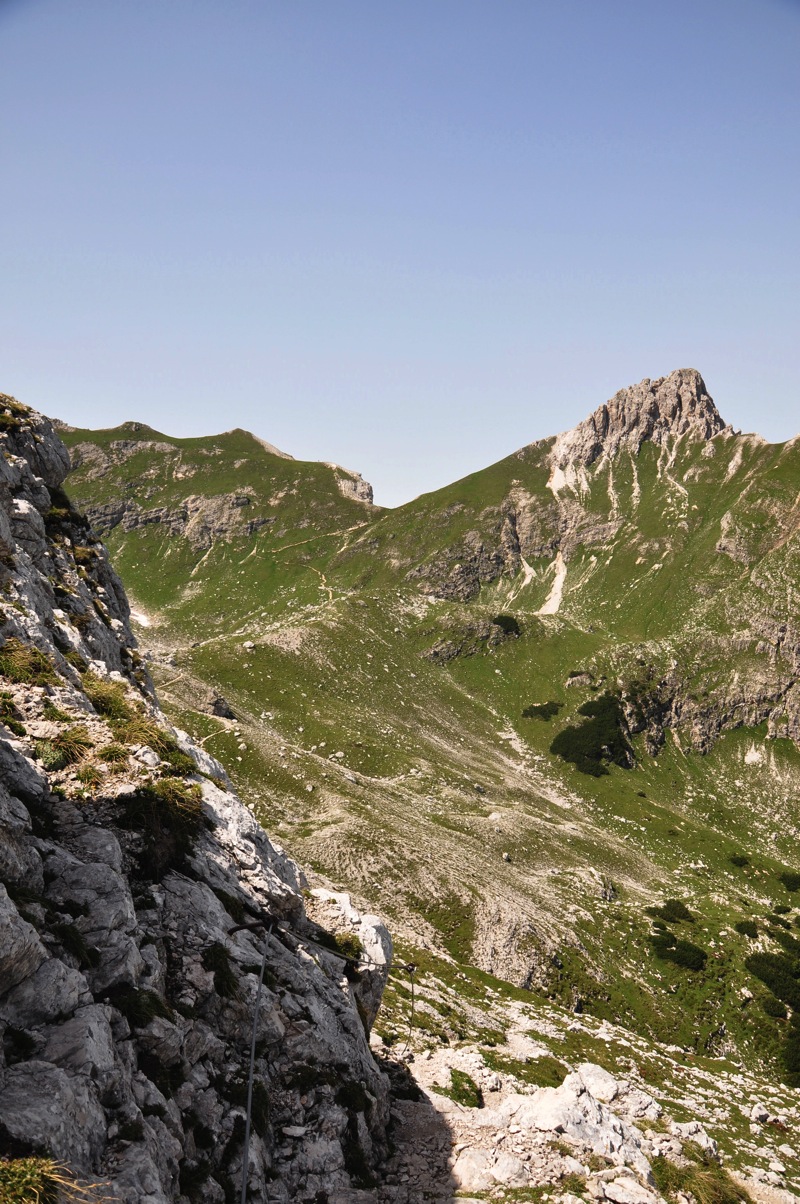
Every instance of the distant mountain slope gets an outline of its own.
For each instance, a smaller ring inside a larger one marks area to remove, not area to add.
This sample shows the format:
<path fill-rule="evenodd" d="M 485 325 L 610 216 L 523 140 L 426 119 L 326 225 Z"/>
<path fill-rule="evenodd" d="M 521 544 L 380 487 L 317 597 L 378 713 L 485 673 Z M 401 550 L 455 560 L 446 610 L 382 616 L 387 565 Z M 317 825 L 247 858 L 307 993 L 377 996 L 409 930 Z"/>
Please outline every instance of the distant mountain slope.
<path fill-rule="evenodd" d="M 489 468 L 390 512 L 342 496 L 332 469 L 269 456 L 245 433 L 169 443 L 141 429 L 66 433 L 77 460 L 70 487 L 105 527 L 109 548 L 143 619 L 155 678 L 171 715 L 228 762 L 240 790 L 295 855 L 320 873 L 378 899 L 408 940 L 645 1031 L 701 1049 L 777 1058 L 783 1031 L 737 993 L 762 989 L 745 964 L 751 940 L 732 926 L 758 916 L 759 950 L 776 953 L 774 907 L 793 907 L 800 806 L 797 509 L 800 443 L 774 446 L 726 427 L 697 372 L 686 369 L 622 390 L 571 432 L 529 445 Z M 674 965 L 644 909 L 663 897 L 683 899 L 701 918 L 693 942 L 708 955 L 702 971 Z M 241 495 L 253 504 L 208 517 L 208 500 Z M 249 527 L 238 511 L 273 523 Z"/>

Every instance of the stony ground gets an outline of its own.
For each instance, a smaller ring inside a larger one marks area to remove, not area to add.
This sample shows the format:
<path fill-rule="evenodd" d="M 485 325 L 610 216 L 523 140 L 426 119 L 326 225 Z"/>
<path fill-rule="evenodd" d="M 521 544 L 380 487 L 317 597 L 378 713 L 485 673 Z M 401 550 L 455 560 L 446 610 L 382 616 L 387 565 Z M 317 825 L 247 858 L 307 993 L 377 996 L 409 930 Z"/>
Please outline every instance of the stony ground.
<path fill-rule="evenodd" d="M 581 1199 L 627 1204 L 655 1204 L 663 1198 L 652 1181 L 651 1166 L 661 1156 L 682 1167 L 700 1151 L 721 1164 L 736 1185 L 761 1204 L 787 1204 L 800 1198 L 800 1160 L 796 1132 L 800 1111 L 798 1091 L 768 1085 L 731 1067 L 693 1064 L 678 1047 L 661 1047 L 633 1039 L 627 1030 L 587 1017 L 572 1017 L 562 1010 L 511 1003 L 503 1008 L 510 1024 L 504 1045 L 492 1053 L 519 1068 L 543 1064 L 556 1048 L 572 1070 L 560 1086 L 542 1088 L 486 1065 L 486 1050 L 477 1045 L 425 1047 L 421 1042 L 404 1059 L 421 1093 L 418 1099 L 395 1099 L 392 1110 L 394 1151 L 379 1187 L 329 1199 L 332 1204 L 410 1204 L 474 1200 L 547 1201 L 575 1204 Z M 452 1071 L 469 1076 L 482 1094 L 482 1107 L 465 1106 L 441 1092 L 452 1088 Z M 574 1061 L 587 1049 L 604 1049 L 615 1074 L 594 1062 Z M 645 1083 L 642 1072 L 654 1079 L 657 1065 L 662 1071 L 658 1088 Z M 689 1193 L 676 1196 L 680 1204 L 693 1201 Z M 379 1059 L 389 1053 L 373 1040 Z"/>

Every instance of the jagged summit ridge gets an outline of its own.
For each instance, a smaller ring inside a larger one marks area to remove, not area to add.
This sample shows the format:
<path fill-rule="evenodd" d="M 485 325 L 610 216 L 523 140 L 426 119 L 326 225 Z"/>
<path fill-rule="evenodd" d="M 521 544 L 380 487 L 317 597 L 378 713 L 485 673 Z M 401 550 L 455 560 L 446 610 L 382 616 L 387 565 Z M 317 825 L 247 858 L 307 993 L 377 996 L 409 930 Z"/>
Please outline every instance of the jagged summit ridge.
<path fill-rule="evenodd" d="M 552 466 L 562 469 L 570 464 L 588 467 L 600 458 L 612 458 L 624 445 L 636 454 L 646 440 L 663 447 L 668 441 L 686 436 L 695 440 L 707 441 L 726 428 L 699 372 L 693 369 L 680 369 L 654 381 L 646 378 L 639 383 L 620 390 L 573 429 L 557 436 L 550 454 Z"/>

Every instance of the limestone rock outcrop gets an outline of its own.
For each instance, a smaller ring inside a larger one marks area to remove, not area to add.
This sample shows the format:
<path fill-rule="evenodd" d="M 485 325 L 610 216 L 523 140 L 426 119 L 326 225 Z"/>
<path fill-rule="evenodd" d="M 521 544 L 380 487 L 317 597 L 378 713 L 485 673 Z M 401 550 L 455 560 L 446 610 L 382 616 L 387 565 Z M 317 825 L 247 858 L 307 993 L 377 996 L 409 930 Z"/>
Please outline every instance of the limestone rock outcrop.
<path fill-rule="evenodd" d="M 551 464 L 563 469 L 568 465 L 590 466 L 601 457 L 613 458 L 624 445 L 636 454 L 646 440 L 663 447 L 671 440 L 685 437 L 706 441 L 725 429 L 725 424 L 707 390 L 701 374 L 693 369 L 680 369 L 654 381 L 646 378 L 638 384 L 622 389 L 573 429 L 557 436 L 550 454 Z"/>

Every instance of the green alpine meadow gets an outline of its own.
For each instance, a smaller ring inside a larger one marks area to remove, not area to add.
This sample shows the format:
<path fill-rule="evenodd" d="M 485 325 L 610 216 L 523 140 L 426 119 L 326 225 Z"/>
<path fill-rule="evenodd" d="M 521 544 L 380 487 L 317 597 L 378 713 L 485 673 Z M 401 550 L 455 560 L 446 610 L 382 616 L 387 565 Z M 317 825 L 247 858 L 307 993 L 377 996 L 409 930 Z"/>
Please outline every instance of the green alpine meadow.
<path fill-rule="evenodd" d="M 572 432 L 526 446 L 491 467 L 394 510 L 380 510 L 359 475 L 328 464 L 298 462 L 243 431 L 176 440 L 133 421 L 108 431 L 61 429 L 74 465 L 66 486 L 106 543 L 125 582 L 161 697 L 171 717 L 225 763 L 255 814 L 305 866 L 375 906 L 432 965 L 463 966 L 706 1057 L 734 1056 L 751 1065 L 767 1061 L 777 1081 L 800 1083 L 798 1039 L 785 1010 L 800 989 L 800 864 L 797 853 L 800 783 L 800 632 L 797 626 L 800 441 L 775 446 L 726 426 L 697 371 L 681 370 L 621 391 Z M 459 1016 L 421 1019 L 444 1037 L 458 1032 Z"/>

